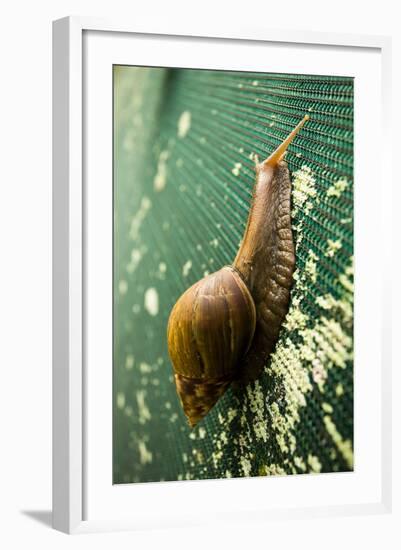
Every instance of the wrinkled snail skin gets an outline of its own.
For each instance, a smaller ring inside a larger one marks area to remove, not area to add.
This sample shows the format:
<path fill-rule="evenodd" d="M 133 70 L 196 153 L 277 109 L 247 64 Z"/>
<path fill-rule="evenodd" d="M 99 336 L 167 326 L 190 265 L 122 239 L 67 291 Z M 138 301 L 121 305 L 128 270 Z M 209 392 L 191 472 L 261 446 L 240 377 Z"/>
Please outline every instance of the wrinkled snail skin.
<path fill-rule="evenodd" d="M 251 206 L 243 240 L 232 266 L 226 266 L 196 283 L 179 298 L 171 312 L 167 330 L 168 350 L 174 368 L 176 388 L 189 423 L 192 428 L 205 416 L 233 381 L 247 382 L 258 377 L 276 344 L 282 323 L 288 310 L 295 260 L 295 254 L 292 234 L 290 205 L 291 195 L 291 181 L 287 164 L 283 159 L 288 146 L 309 117 L 305 117 L 271 156 L 256 165 L 256 178 Z"/>
<path fill-rule="evenodd" d="M 274 166 L 262 163 L 256 166 L 257 175 L 253 199 L 243 242 L 233 264 L 241 274 L 249 289 L 254 300 L 257 316 L 256 330 L 250 349 L 241 363 L 240 379 L 245 383 L 258 377 L 267 359 L 275 347 L 281 326 L 289 307 L 290 292 L 295 264 L 295 252 L 292 234 L 290 205 L 291 195 L 291 181 L 286 161 L 280 161 Z"/>

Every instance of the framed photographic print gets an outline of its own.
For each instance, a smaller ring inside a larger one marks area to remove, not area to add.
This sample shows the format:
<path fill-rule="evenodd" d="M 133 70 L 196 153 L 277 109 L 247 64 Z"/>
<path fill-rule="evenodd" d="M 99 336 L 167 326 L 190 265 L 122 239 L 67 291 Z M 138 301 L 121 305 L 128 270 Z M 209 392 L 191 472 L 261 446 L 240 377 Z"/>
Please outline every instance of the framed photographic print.
<path fill-rule="evenodd" d="M 66 532 L 190 524 L 213 520 L 257 519 L 318 513 L 344 514 L 385 511 L 389 505 L 389 401 L 383 398 L 389 388 L 390 358 L 387 354 L 383 292 L 389 260 L 383 199 L 392 193 L 384 156 L 388 133 L 389 39 L 271 31 L 206 35 L 193 31 L 147 29 L 84 18 L 68 18 L 54 22 L 53 94 L 54 98 L 54 359 L 54 526 Z"/>

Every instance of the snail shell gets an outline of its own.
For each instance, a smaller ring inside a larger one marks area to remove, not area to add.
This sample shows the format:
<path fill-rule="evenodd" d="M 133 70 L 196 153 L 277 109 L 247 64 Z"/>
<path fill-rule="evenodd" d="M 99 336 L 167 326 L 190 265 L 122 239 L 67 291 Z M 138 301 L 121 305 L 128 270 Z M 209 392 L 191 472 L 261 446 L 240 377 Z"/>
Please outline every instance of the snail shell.
<path fill-rule="evenodd" d="M 188 289 L 176 303 L 170 315 L 167 332 L 169 353 L 174 366 L 176 387 L 185 413 L 191 426 L 195 425 L 213 406 L 235 378 L 239 363 L 246 353 L 252 341 L 256 324 L 256 311 L 253 299 L 246 285 L 239 274 L 233 267 L 227 266 L 201 280 Z"/>
<path fill-rule="evenodd" d="M 253 199 L 243 240 L 232 266 L 227 266 L 197 282 L 178 299 L 170 315 L 167 332 L 169 353 L 174 368 L 177 391 L 190 426 L 195 426 L 209 411 L 233 381 L 247 382 L 258 377 L 277 341 L 281 325 L 288 310 L 295 256 L 290 214 L 291 182 L 287 164 L 283 159 L 287 148 L 309 117 L 303 119 L 271 156 L 264 161 L 256 164 L 256 180 L 253 193 Z"/>

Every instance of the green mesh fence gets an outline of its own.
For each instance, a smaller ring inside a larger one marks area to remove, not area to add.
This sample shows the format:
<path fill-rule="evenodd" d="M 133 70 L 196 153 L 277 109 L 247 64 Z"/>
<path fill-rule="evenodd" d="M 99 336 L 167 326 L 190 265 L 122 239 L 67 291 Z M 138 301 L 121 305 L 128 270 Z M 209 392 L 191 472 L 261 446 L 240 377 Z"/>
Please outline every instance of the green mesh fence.
<path fill-rule="evenodd" d="M 353 466 L 353 78 L 336 77 L 114 67 L 114 483 L 320 472 L 347 471 Z M 254 156 L 267 157 L 307 112 L 311 118 L 289 149 L 287 159 L 292 179 L 292 218 L 296 249 L 296 265 L 290 307 L 275 351 L 259 380 L 240 390 L 230 389 L 193 431 L 188 427 L 176 394 L 166 343 L 166 327 L 170 309 L 183 291 L 206 274 L 232 262 L 245 227 L 254 179 Z"/>

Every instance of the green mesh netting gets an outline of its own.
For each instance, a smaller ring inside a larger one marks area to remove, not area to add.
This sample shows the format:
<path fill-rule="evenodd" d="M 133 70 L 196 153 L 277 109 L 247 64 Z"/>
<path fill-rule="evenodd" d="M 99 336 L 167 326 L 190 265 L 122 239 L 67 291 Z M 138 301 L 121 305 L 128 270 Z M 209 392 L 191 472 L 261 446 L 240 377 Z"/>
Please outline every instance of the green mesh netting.
<path fill-rule="evenodd" d="M 319 472 L 347 471 L 353 466 L 353 78 L 276 74 L 261 74 L 124 67 L 114 67 L 114 483 Z M 254 156 L 267 157 L 307 112 L 312 117 L 291 146 L 286 157 L 292 177 L 292 212 L 296 251 L 296 267 L 290 307 L 275 351 L 259 380 L 238 391 L 229 390 L 201 423 L 193 431 L 188 427 L 176 394 L 166 343 L 166 324 L 172 306 L 184 290 L 208 273 L 233 261 L 246 223 L 254 179 Z"/>

